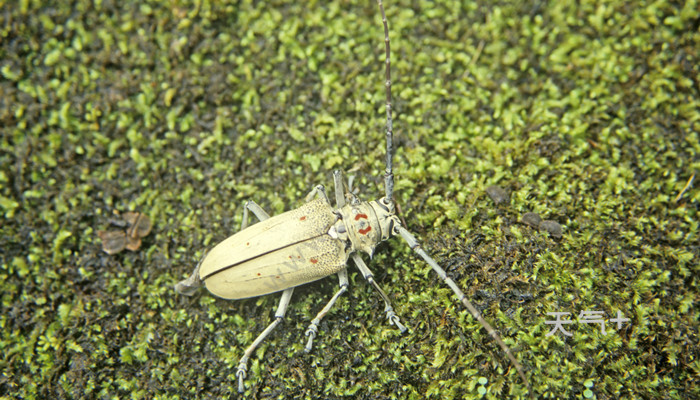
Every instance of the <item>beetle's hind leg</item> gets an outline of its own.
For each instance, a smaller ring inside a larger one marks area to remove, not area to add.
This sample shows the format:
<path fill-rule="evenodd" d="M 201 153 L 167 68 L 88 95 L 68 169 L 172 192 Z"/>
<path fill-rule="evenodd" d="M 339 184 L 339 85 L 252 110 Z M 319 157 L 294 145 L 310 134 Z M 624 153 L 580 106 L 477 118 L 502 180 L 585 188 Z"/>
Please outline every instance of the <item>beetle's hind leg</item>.
<path fill-rule="evenodd" d="M 191 296 L 203 283 L 199 275 L 199 271 L 202 261 L 206 258 L 207 252 L 205 252 L 190 276 L 186 279 L 179 282 L 174 287 L 176 292 L 182 295 Z M 241 230 L 245 229 L 248 225 L 249 214 L 249 210 L 261 221 L 269 218 L 270 217 L 258 204 L 253 201 L 247 201 L 244 205 L 244 209 L 241 226 Z"/>
<path fill-rule="evenodd" d="M 243 382 L 246 376 L 247 368 L 247 363 L 251 355 L 264 339 L 281 323 L 283 319 L 291 299 L 294 289 L 295 288 L 290 288 L 283 291 L 278 308 L 275 313 L 275 320 L 261 333 L 258 336 L 255 340 L 246 350 L 239 363 L 236 374 L 238 378 L 238 389 L 239 393 L 243 393 L 245 389 Z"/>
<path fill-rule="evenodd" d="M 247 373 L 247 363 L 251 355 L 264 339 L 282 322 L 292 296 L 294 288 L 290 288 L 283 291 L 278 307 L 275 313 L 275 319 L 255 340 L 246 350 L 239 363 L 236 374 L 238 378 L 238 390 L 241 394 L 245 389 L 243 382 Z M 241 226 L 241 230 L 248 227 L 249 212 L 252 212 L 261 222 L 271 217 L 258 204 L 251 200 L 245 203 L 243 216 Z"/>
<path fill-rule="evenodd" d="M 406 332 L 407 328 L 400 322 L 400 318 L 395 313 L 388 297 L 386 294 L 376 282 L 373 278 L 373 275 L 371 271 L 363 261 L 359 254 L 355 253 L 351 255 L 352 257 L 363 276 L 369 283 L 373 285 L 384 301 L 386 317 L 389 321 L 397 327 L 402 334 Z"/>
<path fill-rule="evenodd" d="M 189 296 L 193 295 L 198 288 L 202 286 L 202 282 L 199 276 L 199 270 L 202 262 L 206 256 L 206 251 L 204 255 L 200 260 L 191 275 L 186 279 L 179 282 L 175 284 L 175 290 L 178 294 Z"/>

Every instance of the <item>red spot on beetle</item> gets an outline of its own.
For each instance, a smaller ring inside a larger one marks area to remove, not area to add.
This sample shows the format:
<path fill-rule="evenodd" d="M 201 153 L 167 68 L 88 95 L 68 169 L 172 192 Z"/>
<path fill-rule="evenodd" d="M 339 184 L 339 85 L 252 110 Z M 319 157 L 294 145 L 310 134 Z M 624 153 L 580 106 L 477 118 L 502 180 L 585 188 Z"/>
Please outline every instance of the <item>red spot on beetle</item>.
<path fill-rule="evenodd" d="M 365 214 L 360 213 L 355 216 L 355 220 L 358 220 L 362 218 L 363 219 L 368 219 L 368 216 Z"/>
<path fill-rule="evenodd" d="M 257 276 L 261 276 L 261 273 L 257 273 Z"/>
<path fill-rule="evenodd" d="M 304 221 L 306 218 L 306 216 L 303 216 L 299 218 L 300 221 Z"/>
<path fill-rule="evenodd" d="M 363 229 L 359 229 L 358 232 L 363 235 L 365 235 L 372 230 L 371 226 L 366 227 L 368 228 Z"/>
<path fill-rule="evenodd" d="M 317 259 L 313 258 L 312 257 L 309 261 L 313 264 L 315 264 L 319 261 Z"/>

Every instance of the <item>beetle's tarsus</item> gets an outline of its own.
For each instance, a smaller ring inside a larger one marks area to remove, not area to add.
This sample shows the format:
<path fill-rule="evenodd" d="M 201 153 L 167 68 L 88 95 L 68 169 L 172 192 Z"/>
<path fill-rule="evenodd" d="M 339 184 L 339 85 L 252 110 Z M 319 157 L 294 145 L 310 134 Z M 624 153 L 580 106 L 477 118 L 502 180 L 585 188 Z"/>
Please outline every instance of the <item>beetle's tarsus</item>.
<path fill-rule="evenodd" d="M 313 341 L 316 336 L 317 336 L 318 328 L 317 322 L 314 320 L 307 329 L 304 335 L 308 337 L 308 339 L 307 343 L 305 347 L 305 352 L 309 353 L 312 349 L 313 345 Z"/>
<path fill-rule="evenodd" d="M 401 323 L 399 318 L 394 311 L 389 298 L 386 294 L 376 282 L 373 277 L 372 273 L 362 259 L 358 254 L 353 254 L 352 257 L 356 265 L 366 280 L 372 285 L 382 298 L 385 304 L 385 308 L 386 318 L 399 329 L 401 334 L 407 333 L 408 329 Z"/>
<path fill-rule="evenodd" d="M 398 328 L 401 334 L 405 334 L 408 330 L 406 326 L 405 326 L 400 322 L 400 318 L 395 314 L 393 310 L 389 310 L 385 313 L 387 314 L 387 319 Z"/>
<path fill-rule="evenodd" d="M 247 358 L 244 362 L 244 359 L 241 359 L 241 363 L 240 361 L 236 374 L 238 378 L 238 391 L 239 393 L 243 393 L 245 389 L 244 384 L 244 380 L 247 374 L 246 373 L 247 369 L 246 364 Z"/>

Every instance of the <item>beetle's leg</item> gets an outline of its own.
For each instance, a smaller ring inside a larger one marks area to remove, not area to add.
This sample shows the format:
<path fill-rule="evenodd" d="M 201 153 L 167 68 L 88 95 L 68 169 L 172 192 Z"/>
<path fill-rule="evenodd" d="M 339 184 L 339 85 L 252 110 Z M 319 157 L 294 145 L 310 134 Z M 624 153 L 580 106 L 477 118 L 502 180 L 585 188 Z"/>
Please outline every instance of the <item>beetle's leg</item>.
<path fill-rule="evenodd" d="M 305 352 L 310 352 L 313 345 L 313 340 L 316 336 L 318 331 L 318 327 L 322 319 L 329 311 L 336 302 L 340 296 L 348 290 L 349 283 L 347 273 L 347 269 L 345 268 L 338 273 L 340 288 L 321 311 L 317 315 L 312 321 L 306 331 L 305 334 L 308 338 L 307 344 L 305 348 Z"/>
<path fill-rule="evenodd" d="M 175 284 L 175 290 L 178 294 L 189 296 L 193 295 L 198 288 L 202 286 L 202 282 L 199 276 L 199 270 L 202 262 L 206 256 L 206 252 L 196 266 L 194 270 L 190 276 L 186 279 L 179 282 Z"/>
<path fill-rule="evenodd" d="M 530 391 L 530 386 L 521 365 L 491 325 L 483 318 L 481 314 L 472 304 L 453 280 L 447 276 L 446 272 L 422 249 L 418 241 L 410 232 L 400 225 L 395 225 L 395 233 L 398 233 L 406 241 L 410 248 L 424 259 L 438 275 L 443 282 L 452 289 L 459 299 L 472 315 L 498 344 L 505 353 Z"/>
<path fill-rule="evenodd" d="M 278 308 L 275 313 L 275 319 L 255 340 L 246 350 L 239 363 L 236 374 L 238 378 L 238 390 L 241 394 L 244 390 L 244 386 L 243 381 L 246 376 L 247 368 L 247 362 L 254 351 L 267 336 L 273 331 L 275 327 L 281 323 L 291 299 L 294 288 L 290 288 L 283 291 Z M 245 229 L 248 225 L 249 211 L 253 213 L 261 222 L 271 217 L 258 204 L 251 200 L 245 202 L 241 230 Z"/>
<path fill-rule="evenodd" d="M 349 284 L 347 273 L 347 268 L 345 268 L 338 272 L 339 282 L 340 289 L 333 296 L 322 310 L 321 310 L 310 324 L 305 333 L 308 338 L 307 344 L 305 348 L 305 352 L 310 352 L 313 345 L 313 341 L 317 334 L 320 321 L 329 311 L 341 295 L 347 291 Z M 342 177 L 342 173 L 339 169 L 334 172 L 334 185 L 336 201 L 336 205 L 339 209 L 344 206 L 345 202 Z M 326 196 L 326 200 L 330 205 L 330 202 Z M 313 192 L 308 195 L 311 196 Z"/>
<path fill-rule="evenodd" d="M 290 288 L 283 291 L 278 308 L 275 313 L 275 319 L 255 340 L 246 350 L 239 363 L 236 374 L 238 378 L 238 389 L 239 393 L 243 393 L 245 388 L 243 382 L 246 376 L 247 368 L 247 362 L 254 351 L 271 332 L 282 322 L 293 293 L 294 288 Z"/>
<path fill-rule="evenodd" d="M 199 270 L 202 262 L 206 257 L 206 252 L 200 260 L 191 275 L 186 279 L 179 282 L 175 285 L 175 291 L 180 294 L 189 296 L 193 295 L 198 288 L 202 286 L 202 281 L 199 275 Z M 258 217 L 259 220 L 265 220 L 270 217 L 258 204 L 253 201 L 247 201 L 244 205 L 241 230 L 245 229 L 248 225 L 249 215 L 248 217 L 249 210 Z"/>
<path fill-rule="evenodd" d="M 402 334 L 406 332 L 407 328 L 401 323 L 399 317 L 395 313 L 388 297 L 386 294 L 376 282 L 373 278 L 373 275 L 371 271 L 363 261 L 359 254 L 353 252 L 352 257 L 356 265 L 366 280 L 373 285 L 385 302 L 385 311 L 387 319 L 399 329 Z"/>
<path fill-rule="evenodd" d="M 329 201 L 325 191 L 325 187 L 322 185 L 317 185 L 307 194 L 305 198 L 305 202 L 309 202 L 315 198 L 313 197 L 318 197 L 322 198 L 327 202 L 330 204 L 330 201 Z"/>
<path fill-rule="evenodd" d="M 243 216 L 241 226 L 241 230 L 247 228 L 248 224 L 248 218 L 249 218 L 248 214 L 249 210 L 261 221 L 263 221 L 270 218 L 269 214 L 262 209 L 258 204 L 251 200 L 248 200 L 244 205 Z"/>

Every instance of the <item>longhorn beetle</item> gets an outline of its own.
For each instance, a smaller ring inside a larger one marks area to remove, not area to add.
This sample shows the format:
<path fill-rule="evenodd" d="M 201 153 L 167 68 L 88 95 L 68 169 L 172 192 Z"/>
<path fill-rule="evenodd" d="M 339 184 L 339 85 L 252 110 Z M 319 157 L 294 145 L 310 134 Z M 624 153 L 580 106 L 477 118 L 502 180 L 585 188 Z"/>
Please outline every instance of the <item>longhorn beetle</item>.
<path fill-rule="evenodd" d="M 513 364 L 529 390 L 529 384 L 519 363 L 496 332 L 442 268 L 424 251 L 414 236 L 403 226 L 396 214 L 393 196 L 394 176 L 392 167 L 393 141 L 390 59 L 390 44 L 387 21 L 382 0 L 377 0 L 382 19 L 385 39 L 386 145 L 385 196 L 377 201 L 360 201 L 350 188 L 346 193 L 341 171 L 334 171 L 335 200 L 337 209 L 333 209 L 322 185 L 316 186 L 306 197 L 305 204 L 296 209 L 271 217 L 252 200 L 245 204 L 241 230 L 212 248 L 198 264 L 189 278 L 176 284 L 175 289 L 179 294 L 190 295 L 203 283 L 212 294 L 227 299 L 243 299 L 282 291 L 282 295 L 273 321 L 246 350 L 237 367 L 238 390 L 243 393 L 248 361 L 256 348 L 282 321 L 295 287 L 334 274 L 338 275 L 340 288 L 311 322 L 305 333 L 308 338 L 305 350 L 310 352 L 321 320 L 348 288 L 347 261 L 352 258 L 362 275 L 377 291 L 384 301 L 386 318 L 403 333 L 407 330 L 393 310 L 388 297 L 375 281 L 371 272 L 356 251 L 364 251 L 371 256 L 379 243 L 394 236 L 401 236 L 413 250 L 428 263 L 441 279 L 456 295 L 472 315 L 496 341 Z M 248 213 L 253 213 L 261 222 L 248 227 Z"/>

